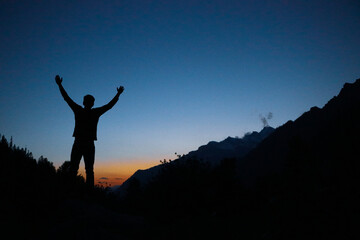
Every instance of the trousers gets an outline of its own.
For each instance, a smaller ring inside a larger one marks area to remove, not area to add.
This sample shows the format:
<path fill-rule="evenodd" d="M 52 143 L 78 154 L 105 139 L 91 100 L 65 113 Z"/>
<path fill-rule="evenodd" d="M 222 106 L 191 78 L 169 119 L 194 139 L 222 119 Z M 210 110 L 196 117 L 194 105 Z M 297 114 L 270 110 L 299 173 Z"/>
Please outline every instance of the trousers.
<path fill-rule="evenodd" d="M 70 164 L 71 172 L 76 175 L 77 175 L 79 167 L 80 162 L 82 157 L 84 158 L 86 177 L 86 184 L 91 187 L 95 186 L 94 185 L 94 172 L 93 168 L 95 159 L 95 148 L 94 141 L 92 140 L 87 140 L 79 139 L 75 138 L 71 153 Z"/>

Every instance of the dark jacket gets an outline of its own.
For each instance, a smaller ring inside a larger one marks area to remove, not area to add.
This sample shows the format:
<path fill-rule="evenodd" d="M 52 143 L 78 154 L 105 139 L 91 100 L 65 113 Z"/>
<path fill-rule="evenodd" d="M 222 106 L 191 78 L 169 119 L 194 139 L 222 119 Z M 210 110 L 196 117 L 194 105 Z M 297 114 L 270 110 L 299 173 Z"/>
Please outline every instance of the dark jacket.
<path fill-rule="evenodd" d="M 101 107 L 88 109 L 84 108 L 73 101 L 68 95 L 62 86 L 63 85 L 59 85 L 60 91 L 64 99 L 68 104 L 73 111 L 75 116 L 75 126 L 73 134 L 73 137 L 80 140 L 97 140 L 97 126 L 100 116 L 110 109 L 115 105 L 119 98 L 119 93 L 107 104 Z"/>

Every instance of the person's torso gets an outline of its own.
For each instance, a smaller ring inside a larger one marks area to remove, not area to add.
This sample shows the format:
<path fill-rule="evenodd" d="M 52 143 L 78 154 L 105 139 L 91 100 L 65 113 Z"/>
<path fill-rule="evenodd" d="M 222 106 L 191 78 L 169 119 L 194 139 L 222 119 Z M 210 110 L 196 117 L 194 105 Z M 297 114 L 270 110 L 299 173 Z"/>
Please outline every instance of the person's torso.
<path fill-rule="evenodd" d="M 74 111 L 75 117 L 75 126 L 73 136 L 76 138 L 80 138 L 86 140 L 97 140 L 97 126 L 99 119 L 100 115 L 93 109 L 88 109 L 80 108 L 76 111 Z"/>

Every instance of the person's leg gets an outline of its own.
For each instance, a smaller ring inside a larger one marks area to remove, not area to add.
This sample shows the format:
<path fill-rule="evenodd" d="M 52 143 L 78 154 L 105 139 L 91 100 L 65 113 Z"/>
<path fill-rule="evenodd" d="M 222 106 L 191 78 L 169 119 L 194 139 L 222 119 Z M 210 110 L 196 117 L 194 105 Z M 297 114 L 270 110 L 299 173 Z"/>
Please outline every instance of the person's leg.
<path fill-rule="evenodd" d="M 89 142 L 84 150 L 84 158 L 86 174 L 86 182 L 89 187 L 94 187 L 94 172 L 93 168 L 95 159 L 95 147 L 94 142 Z"/>
<path fill-rule="evenodd" d="M 70 171 L 71 175 L 76 176 L 77 176 L 78 171 L 80 162 L 81 160 L 82 154 L 83 156 L 82 148 L 81 144 L 75 140 L 72 148 L 70 162 Z"/>

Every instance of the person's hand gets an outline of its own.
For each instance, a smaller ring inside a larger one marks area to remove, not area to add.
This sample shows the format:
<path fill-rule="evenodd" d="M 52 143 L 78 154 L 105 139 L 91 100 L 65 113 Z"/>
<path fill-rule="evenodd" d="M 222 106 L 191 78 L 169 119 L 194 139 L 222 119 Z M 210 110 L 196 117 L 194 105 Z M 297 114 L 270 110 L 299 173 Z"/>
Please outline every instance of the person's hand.
<path fill-rule="evenodd" d="M 55 80 L 57 84 L 57 85 L 61 85 L 63 78 L 59 78 L 61 77 L 58 75 L 56 75 Z"/>
<path fill-rule="evenodd" d="M 118 93 L 120 94 L 124 91 L 124 87 L 123 86 L 119 86 L 121 87 L 117 88 Z"/>

